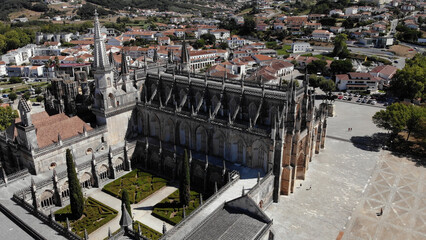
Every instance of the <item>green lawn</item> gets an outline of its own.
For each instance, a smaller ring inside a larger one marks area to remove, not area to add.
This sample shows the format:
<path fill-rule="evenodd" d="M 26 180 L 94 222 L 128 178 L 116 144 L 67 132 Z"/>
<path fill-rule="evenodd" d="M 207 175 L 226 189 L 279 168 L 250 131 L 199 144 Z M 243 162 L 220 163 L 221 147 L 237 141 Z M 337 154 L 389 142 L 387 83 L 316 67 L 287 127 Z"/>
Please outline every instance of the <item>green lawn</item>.
<path fill-rule="evenodd" d="M 152 215 L 157 217 L 173 225 L 177 224 L 182 220 L 183 216 L 183 212 L 182 207 L 179 201 L 179 190 L 176 191 L 160 202 L 155 205 L 153 210 Z M 200 200 L 199 198 L 200 194 L 194 191 L 191 191 L 191 200 L 189 205 L 186 209 L 186 217 L 200 205 Z"/>
<path fill-rule="evenodd" d="M 326 60 L 330 60 L 333 61 L 334 59 L 334 58 L 329 56 L 318 54 L 314 55 L 311 53 L 307 53 L 309 54 L 304 54 L 301 56 L 312 56 L 322 60 L 322 59 Z"/>
<path fill-rule="evenodd" d="M 127 189 L 131 203 L 137 203 L 150 195 L 156 191 L 167 185 L 167 180 L 159 177 L 154 176 L 150 173 L 144 172 L 138 169 L 136 169 L 131 172 L 125 175 L 106 185 L 102 190 L 107 193 L 117 198 L 121 199 L 122 189 Z"/>
<path fill-rule="evenodd" d="M 277 50 L 277 54 L 280 55 L 284 55 L 288 54 L 287 50 L 291 50 L 291 45 L 284 45 L 282 48 L 282 49 Z"/>
<path fill-rule="evenodd" d="M 133 227 L 133 229 L 136 233 L 138 230 L 138 222 L 140 225 L 141 231 L 143 236 L 147 237 L 147 238 L 152 240 L 156 240 L 160 239 L 163 234 L 153 229 L 142 223 L 138 221 L 135 221 Z M 121 229 L 117 229 L 116 231 L 111 234 L 113 235 L 119 232 L 120 230 Z M 108 237 L 107 237 L 103 239 L 106 240 L 108 240 Z"/>
<path fill-rule="evenodd" d="M 64 226 L 66 226 L 66 219 L 68 216 L 70 223 L 73 232 L 82 237 L 84 236 L 84 231 L 86 228 L 88 235 L 117 216 L 118 212 L 110 207 L 89 197 L 88 199 L 85 199 L 85 205 L 83 215 L 80 219 L 76 220 L 72 220 L 71 215 L 71 206 L 69 205 L 59 210 L 54 213 L 56 220 Z"/>

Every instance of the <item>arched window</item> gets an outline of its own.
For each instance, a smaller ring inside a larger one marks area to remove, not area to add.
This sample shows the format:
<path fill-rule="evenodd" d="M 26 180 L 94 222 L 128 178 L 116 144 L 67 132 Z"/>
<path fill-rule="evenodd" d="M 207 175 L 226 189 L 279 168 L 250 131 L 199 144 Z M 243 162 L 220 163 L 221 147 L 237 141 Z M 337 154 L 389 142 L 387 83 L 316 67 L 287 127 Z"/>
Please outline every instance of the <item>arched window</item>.
<path fill-rule="evenodd" d="M 196 132 L 196 150 L 202 152 L 206 152 L 207 142 L 207 135 L 205 129 L 201 127 L 199 127 Z"/>
<path fill-rule="evenodd" d="M 157 116 L 154 115 L 150 115 L 150 136 L 153 137 L 159 137 L 160 133 L 160 124 L 158 119 Z"/>
<path fill-rule="evenodd" d="M 249 106 L 249 117 L 253 122 L 256 116 L 257 111 L 257 107 L 256 104 L 252 103 L 250 103 Z"/>
<path fill-rule="evenodd" d="M 179 130 L 179 132 L 180 144 L 184 146 L 190 147 L 190 130 L 188 125 L 184 123 L 181 123 Z"/>
<path fill-rule="evenodd" d="M 166 123 L 163 127 L 164 129 L 163 134 L 164 138 L 163 141 L 168 142 L 174 142 L 174 124 L 172 120 L 170 119 L 168 119 Z"/>
<path fill-rule="evenodd" d="M 214 155 L 218 156 L 219 157 L 223 157 L 226 155 L 224 154 L 225 148 L 225 139 L 222 133 L 220 132 L 216 132 L 213 138 L 213 151 Z"/>
<path fill-rule="evenodd" d="M 115 99 L 114 95 L 111 93 L 108 95 L 109 101 L 109 107 L 114 107 Z"/>
<path fill-rule="evenodd" d="M 92 150 L 93 152 L 92 148 L 88 148 L 86 151 L 86 155 L 92 154 Z"/>

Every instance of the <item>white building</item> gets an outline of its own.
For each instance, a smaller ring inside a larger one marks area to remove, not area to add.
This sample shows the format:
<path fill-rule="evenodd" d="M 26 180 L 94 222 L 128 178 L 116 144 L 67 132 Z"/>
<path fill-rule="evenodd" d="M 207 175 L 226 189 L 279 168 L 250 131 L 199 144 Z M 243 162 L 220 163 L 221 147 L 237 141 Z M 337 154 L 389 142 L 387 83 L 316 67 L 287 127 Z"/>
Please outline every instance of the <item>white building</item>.
<path fill-rule="evenodd" d="M 20 65 L 24 63 L 29 63 L 29 59 L 33 56 L 33 52 L 36 47 L 36 45 L 34 44 L 30 44 L 26 46 L 15 50 L 10 51 L 3 55 L 2 56 L 1 60 L 5 62 L 7 64 L 11 64 Z"/>
<path fill-rule="evenodd" d="M 345 9 L 345 15 L 350 16 L 350 15 L 354 15 L 358 13 L 358 8 L 356 7 L 349 7 Z"/>
<path fill-rule="evenodd" d="M 312 39 L 320 41 L 330 41 L 333 36 L 335 35 L 327 30 L 314 30 L 312 34 Z"/>
<path fill-rule="evenodd" d="M 247 44 L 247 40 L 244 39 L 239 37 L 240 36 L 234 35 L 233 36 L 227 39 L 228 46 L 232 49 L 232 48 L 236 48 L 241 47 Z"/>
<path fill-rule="evenodd" d="M 4 76 L 7 75 L 6 67 L 6 63 L 4 61 L 0 61 L 0 76 Z"/>
<path fill-rule="evenodd" d="M 229 38 L 230 36 L 230 31 L 225 29 L 215 29 L 217 30 L 212 30 L 211 29 L 210 34 L 213 34 L 215 36 L 216 40 L 225 40 Z"/>
<path fill-rule="evenodd" d="M 310 43 L 304 42 L 294 42 L 296 43 L 292 43 L 291 48 L 293 53 L 302 52 L 312 51 L 312 49 Z"/>
<path fill-rule="evenodd" d="M 349 72 L 351 73 L 345 74 L 336 75 L 336 84 L 338 89 L 341 90 L 363 91 L 368 90 L 371 92 L 376 92 L 379 88 L 380 78 L 374 76 L 369 73 L 368 73 Z"/>

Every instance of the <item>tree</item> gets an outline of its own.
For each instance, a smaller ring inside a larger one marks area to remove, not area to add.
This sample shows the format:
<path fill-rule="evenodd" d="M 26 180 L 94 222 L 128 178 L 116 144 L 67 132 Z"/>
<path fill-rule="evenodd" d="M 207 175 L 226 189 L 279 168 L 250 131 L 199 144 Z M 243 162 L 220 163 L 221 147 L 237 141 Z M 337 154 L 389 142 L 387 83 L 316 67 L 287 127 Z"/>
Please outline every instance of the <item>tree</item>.
<path fill-rule="evenodd" d="M 9 83 L 11 84 L 22 83 L 23 82 L 22 78 L 18 77 L 12 77 L 9 79 Z"/>
<path fill-rule="evenodd" d="M 215 43 L 216 41 L 216 37 L 212 34 L 206 33 L 208 34 L 203 34 L 200 36 L 201 37 L 199 38 L 204 40 L 205 44 L 210 45 L 216 44 Z"/>
<path fill-rule="evenodd" d="M 347 35 L 345 34 L 339 34 L 335 37 L 334 42 L 333 56 L 337 56 L 341 58 L 345 58 L 345 57 L 349 56 L 349 51 L 348 51 L 346 42 L 347 40 Z"/>
<path fill-rule="evenodd" d="M 17 94 L 15 92 L 11 92 L 9 95 L 9 98 L 12 102 L 17 99 Z"/>
<path fill-rule="evenodd" d="M 309 85 L 314 88 L 314 92 L 315 90 L 315 88 L 320 87 L 320 82 L 325 79 L 324 77 L 320 77 L 314 74 L 310 74 L 309 79 Z"/>
<path fill-rule="evenodd" d="M 70 196 L 70 202 L 72 215 L 75 219 L 79 219 L 82 216 L 84 208 L 84 201 L 81 186 L 76 172 L 75 165 L 73 158 L 73 156 L 70 149 L 66 149 L 66 161 L 67 167 L 68 181 Z"/>
<path fill-rule="evenodd" d="M 392 79 L 389 89 L 392 94 L 400 99 L 410 99 L 419 98 L 426 99 L 426 56 L 418 54 L 412 59 L 407 61 L 405 66 L 402 70 L 398 71 Z"/>
<path fill-rule="evenodd" d="M 352 71 L 353 69 L 353 65 L 351 60 L 350 59 L 347 59 L 343 60 L 335 60 L 331 63 L 330 67 L 331 71 L 332 72 L 336 74 L 337 73 L 347 73 Z"/>
<path fill-rule="evenodd" d="M 41 87 L 36 87 L 35 90 L 35 94 L 40 94 L 42 91 Z"/>
<path fill-rule="evenodd" d="M 334 81 L 333 81 L 329 79 L 322 79 L 320 82 L 320 86 L 319 86 L 321 90 L 322 90 L 326 93 L 333 91 L 335 89 L 335 85 Z"/>
<path fill-rule="evenodd" d="M 407 106 L 401 103 L 394 103 L 386 108 L 386 110 L 382 110 L 378 112 L 372 117 L 373 121 L 373 122 L 377 127 L 392 131 L 395 135 L 402 131 L 405 128 L 408 117 L 408 111 L 409 111 Z"/>
<path fill-rule="evenodd" d="M 132 216 L 131 209 L 130 201 L 128 193 L 126 189 L 125 188 L 122 192 L 121 201 L 122 199 L 122 205 L 125 204 L 125 206 L 130 216 Z"/>
<path fill-rule="evenodd" d="M 190 201 L 190 170 L 188 156 L 187 151 L 185 148 L 184 159 L 182 167 L 181 179 L 179 189 L 180 203 L 183 205 L 188 206 L 188 205 Z"/>
<path fill-rule="evenodd" d="M 26 91 L 23 95 L 23 97 L 27 100 L 29 100 L 31 96 L 31 93 L 28 91 Z"/>
<path fill-rule="evenodd" d="M 309 74 L 324 73 L 326 69 L 327 63 L 325 60 L 315 60 L 313 61 L 307 65 L 307 70 Z"/>
<path fill-rule="evenodd" d="M 426 107 L 417 106 L 413 105 L 408 106 L 409 114 L 406 124 L 407 132 L 408 132 L 407 137 L 407 141 L 412 133 L 416 133 L 414 134 L 419 135 L 425 130 L 425 125 L 424 125 L 426 118 Z"/>
<path fill-rule="evenodd" d="M 2 131 L 6 130 L 18 116 L 18 115 L 17 111 L 12 109 L 10 106 L 5 106 L 7 107 L 0 107 L 0 131 Z"/>
<path fill-rule="evenodd" d="M 42 102 L 44 99 L 44 97 L 40 95 L 39 94 L 36 98 L 37 103 L 38 102 Z"/>

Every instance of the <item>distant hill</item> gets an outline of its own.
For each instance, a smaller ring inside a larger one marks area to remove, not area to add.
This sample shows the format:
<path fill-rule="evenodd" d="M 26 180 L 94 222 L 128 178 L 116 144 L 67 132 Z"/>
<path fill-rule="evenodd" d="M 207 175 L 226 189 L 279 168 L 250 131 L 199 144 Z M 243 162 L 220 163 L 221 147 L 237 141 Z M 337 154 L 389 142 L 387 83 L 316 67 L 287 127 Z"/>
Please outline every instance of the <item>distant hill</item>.
<path fill-rule="evenodd" d="M 206 3 L 200 0 L 187 0 L 183 1 L 175 0 L 119 0 L 121 1 L 113 0 L 85 0 L 88 2 L 96 4 L 112 10 L 119 10 L 124 9 L 129 7 L 145 9 L 152 9 L 156 8 L 160 11 L 168 11 L 185 12 L 189 12 L 193 10 L 201 10 L 199 11 L 212 10 L 209 8 L 204 6 Z"/>
<path fill-rule="evenodd" d="M 17 12 L 23 9 L 27 9 L 32 10 L 38 12 L 43 12 L 48 11 L 48 6 L 41 0 L 0 0 L 0 20 L 4 20 L 5 21 L 9 20 L 8 15 L 12 12 Z"/>

